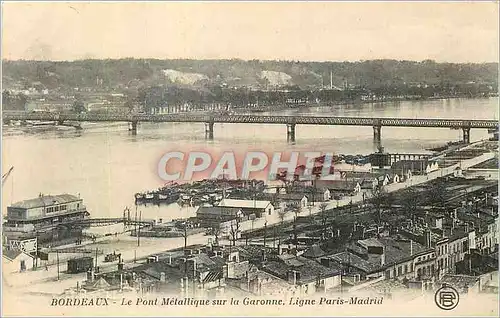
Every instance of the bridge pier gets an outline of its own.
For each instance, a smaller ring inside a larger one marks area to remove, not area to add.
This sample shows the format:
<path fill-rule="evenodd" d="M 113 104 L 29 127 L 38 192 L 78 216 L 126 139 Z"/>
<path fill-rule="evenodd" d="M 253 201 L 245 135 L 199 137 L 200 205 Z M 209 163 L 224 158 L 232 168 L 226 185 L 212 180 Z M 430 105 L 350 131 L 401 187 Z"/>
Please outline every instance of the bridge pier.
<path fill-rule="evenodd" d="M 205 125 L 205 138 L 209 140 L 213 140 L 214 138 L 214 122 L 206 122 Z"/>
<path fill-rule="evenodd" d="M 374 143 L 378 146 L 382 145 L 381 144 L 381 125 L 374 125 L 373 128 L 373 137 Z"/>
<path fill-rule="evenodd" d="M 296 124 L 292 123 L 288 123 L 290 124 L 287 124 L 287 142 L 295 143 L 295 130 Z"/>
<path fill-rule="evenodd" d="M 470 142 L 470 128 L 466 127 L 464 127 L 462 128 L 463 132 L 463 141 L 465 144 L 469 144 Z"/>
<path fill-rule="evenodd" d="M 137 129 L 138 123 L 137 121 L 134 121 L 130 122 L 129 132 L 130 130 L 132 134 L 132 135 L 136 135 L 137 133 Z"/>

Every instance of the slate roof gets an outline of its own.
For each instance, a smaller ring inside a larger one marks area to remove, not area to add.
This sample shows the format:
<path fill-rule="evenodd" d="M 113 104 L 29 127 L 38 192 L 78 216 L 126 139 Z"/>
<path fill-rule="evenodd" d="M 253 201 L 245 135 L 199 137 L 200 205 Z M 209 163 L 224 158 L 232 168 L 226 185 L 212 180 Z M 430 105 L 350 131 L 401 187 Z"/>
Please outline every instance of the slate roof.
<path fill-rule="evenodd" d="M 248 246 L 242 245 L 243 246 L 238 246 L 232 247 L 239 251 L 240 258 L 241 258 L 245 260 L 251 260 L 258 259 L 260 258 L 262 254 L 262 250 L 265 249 L 267 255 L 269 256 L 276 252 L 276 249 L 275 249 L 268 247 L 261 246 L 247 245 Z"/>
<path fill-rule="evenodd" d="M 313 245 L 306 250 L 302 256 L 309 258 L 317 258 L 326 255 L 326 253 L 317 245 Z"/>
<path fill-rule="evenodd" d="M 379 267 L 375 264 L 371 263 L 368 261 L 360 257 L 355 254 L 345 251 L 347 252 L 341 252 L 327 257 L 335 261 L 344 265 L 348 265 L 356 268 L 361 270 L 366 273 L 376 272 Z"/>
<path fill-rule="evenodd" d="M 10 260 L 13 260 L 23 252 L 17 250 L 13 250 L 3 249 L 2 252 L 3 257 L 4 257 Z"/>
<path fill-rule="evenodd" d="M 348 264 L 367 273 L 375 272 L 402 262 L 424 252 L 432 252 L 433 250 L 422 245 L 414 241 L 410 244 L 410 240 L 404 240 L 387 237 L 382 238 L 372 238 L 364 240 L 360 240 L 355 244 L 351 244 L 347 246 L 348 251 L 335 254 L 327 257 L 343 264 Z M 373 263 L 364 258 L 367 254 L 367 246 L 384 246 L 385 262 L 383 266 L 378 263 Z"/>
<path fill-rule="evenodd" d="M 315 261 L 301 256 L 295 257 L 282 261 L 279 260 L 264 262 L 262 270 L 285 280 L 288 280 L 288 272 L 291 270 L 298 272 L 299 276 L 296 283 L 300 285 L 315 281 L 319 278 L 321 279 L 335 276 L 340 274 L 339 271 L 330 268 L 322 265 Z"/>
<path fill-rule="evenodd" d="M 413 256 L 425 252 L 430 252 L 434 250 L 432 248 L 428 248 L 419 243 L 415 242 L 410 243 L 410 241 L 396 240 L 392 238 L 386 238 L 377 239 L 385 246 L 385 263 L 387 267 L 391 265 L 405 260 L 412 256 L 411 252 L 413 252 Z M 411 243 L 412 247 L 409 247 Z"/>
<path fill-rule="evenodd" d="M 69 194 L 62 194 L 58 195 L 43 195 L 36 198 L 22 201 L 14 203 L 9 207 L 18 208 L 29 209 L 41 207 L 50 206 L 58 204 L 62 204 L 82 200 L 77 197 L 73 195 Z"/>
<path fill-rule="evenodd" d="M 477 276 L 459 275 L 455 275 L 447 274 L 443 276 L 443 278 L 438 282 L 441 283 L 446 283 L 459 290 L 463 289 L 465 286 L 470 287 L 471 287 L 479 281 L 479 277 Z"/>

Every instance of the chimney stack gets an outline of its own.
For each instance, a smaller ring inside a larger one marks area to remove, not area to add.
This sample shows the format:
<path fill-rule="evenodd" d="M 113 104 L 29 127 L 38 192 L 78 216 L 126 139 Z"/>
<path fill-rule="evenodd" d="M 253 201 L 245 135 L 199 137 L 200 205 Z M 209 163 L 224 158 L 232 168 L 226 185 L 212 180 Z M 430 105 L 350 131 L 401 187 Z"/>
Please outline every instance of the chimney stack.
<path fill-rule="evenodd" d="M 431 235 L 431 231 L 428 229 L 426 229 L 424 233 L 426 247 L 429 248 L 431 247 L 432 243 Z"/>
<path fill-rule="evenodd" d="M 187 262 L 187 270 L 188 278 L 191 274 L 194 277 L 196 277 L 196 261 L 193 257 L 193 259 L 188 259 Z"/>
<path fill-rule="evenodd" d="M 122 271 L 124 266 L 124 264 L 122 260 L 120 259 L 118 263 L 118 271 Z"/>
<path fill-rule="evenodd" d="M 385 264 L 385 247 L 383 246 L 369 246 L 367 252 L 368 256 L 368 260 L 373 263 L 377 262 L 381 265 L 379 266 L 384 266 Z"/>

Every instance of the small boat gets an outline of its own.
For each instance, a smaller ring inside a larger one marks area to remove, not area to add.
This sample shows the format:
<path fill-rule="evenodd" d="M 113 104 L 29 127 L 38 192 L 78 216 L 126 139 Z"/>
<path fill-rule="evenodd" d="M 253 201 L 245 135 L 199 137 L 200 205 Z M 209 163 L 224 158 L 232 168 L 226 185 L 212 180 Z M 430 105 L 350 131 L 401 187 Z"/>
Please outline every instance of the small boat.
<path fill-rule="evenodd" d="M 55 126 L 57 122 L 51 121 L 26 121 L 26 124 L 29 126 Z"/>
<path fill-rule="evenodd" d="M 164 194 L 160 194 L 162 193 L 158 194 L 158 199 L 161 200 L 166 200 L 168 199 L 168 195 Z"/>
<path fill-rule="evenodd" d="M 140 193 L 136 193 L 135 195 L 135 199 L 137 200 L 141 200 L 144 199 L 144 194 Z"/>
<path fill-rule="evenodd" d="M 148 200 L 152 200 L 154 198 L 154 194 L 150 193 L 146 193 L 144 197 L 144 198 Z"/>

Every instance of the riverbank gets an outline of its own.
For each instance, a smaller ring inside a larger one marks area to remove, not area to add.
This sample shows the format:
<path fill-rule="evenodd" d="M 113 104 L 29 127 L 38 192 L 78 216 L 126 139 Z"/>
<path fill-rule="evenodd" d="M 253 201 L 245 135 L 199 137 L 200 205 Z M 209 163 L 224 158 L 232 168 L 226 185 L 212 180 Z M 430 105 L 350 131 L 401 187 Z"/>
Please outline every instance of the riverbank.
<path fill-rule="evenodd" d="M 353 105 L 378 104 L 396 102 L 418 102 L 446 100 L 461 100 L 498 98 L 498 93 L 496 96 L 478 97 L 469 98 L 464 96 L 458 97 L 454 96 L 444 97 L 413 98 L 392 98 L 376 100 L 362 100 L 340 101 L 311 103 L 305 103 L 304 105 L 294 106 L 284 104 L 276 105 L 262 105 L 254 107 L 238 108 L 231 109 L 236 113 L 246 113 L 250 112 L 255 113 L 265 113 L 278 111 L 293 110 L 308 108 L 323 108 L 336 106 Z"/>

